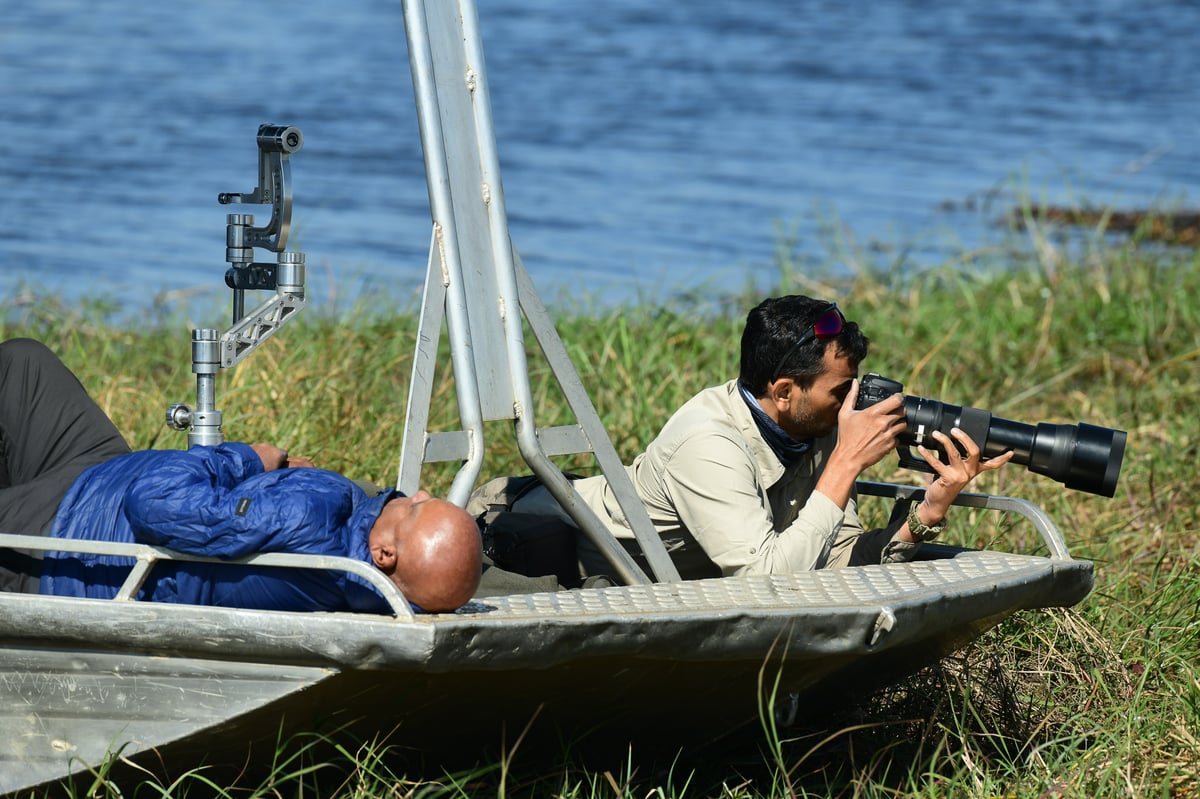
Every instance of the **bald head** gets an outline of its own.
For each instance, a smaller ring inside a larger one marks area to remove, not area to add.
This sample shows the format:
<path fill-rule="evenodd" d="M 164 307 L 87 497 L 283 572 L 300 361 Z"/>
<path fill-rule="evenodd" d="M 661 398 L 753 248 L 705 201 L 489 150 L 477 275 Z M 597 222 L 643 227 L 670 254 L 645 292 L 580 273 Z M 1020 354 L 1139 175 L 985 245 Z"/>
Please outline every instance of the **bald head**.
<path fill-rule="evenodd" d="M 411 497 L 399 497 L 388 502 L 370 531 L 369 546 L 375 565 L 388 575 L 409 601 L 424 610 L 433 612 L 453 610 L 466 603 L 478 588 L 482 570 L 480 533 L 474 519 L 462 509 L 447 501 L 430 497 L 425 491 L 419 491 Z"/>

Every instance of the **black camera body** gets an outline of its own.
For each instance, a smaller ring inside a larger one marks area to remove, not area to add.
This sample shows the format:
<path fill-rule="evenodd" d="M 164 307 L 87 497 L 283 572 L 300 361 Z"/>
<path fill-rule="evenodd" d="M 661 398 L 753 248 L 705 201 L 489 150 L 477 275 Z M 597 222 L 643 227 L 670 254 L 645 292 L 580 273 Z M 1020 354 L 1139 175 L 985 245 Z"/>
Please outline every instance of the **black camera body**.
<path fill-rule="evenodd" d="M 907 427 L 899 438 L 898 452 L 902 466 L 930 473 L 934 470 L 924 460 L 912 453 L 911 448 L 919 445 L 935 451 L 945 460 L 944 449 L 931 434 L 939 430 L 948 436 L 954 427 L 962 429 L 979 445 L 982 459 L 996 457 L 1010 450 L 1014 452 L 1012 462 L 1027 466 L 1030 471 L 1052 478 L 1070 488 L 1109 497 L 1114 495 L 1122 464 L 1127 437 L 1127 432 L 1081 423 L 1077 425 L 1039 423 L 1035 426 L 994 417 L 989 411 L 952 405 L 925 398 L 905 395 L 903 401 Z M 904 390 L 900 382 L 872 373 L 861 379 L 856 408 L 862 410 Z"/>
<path fill-rule="evenodd" d="M 861 410 L 877 403 L 895 394 L 903 393 L 903 384 L 898 381 L 873 373 L 868 373 L 860 382 L 858 398 L 856 404 L 856 409 Z"/>

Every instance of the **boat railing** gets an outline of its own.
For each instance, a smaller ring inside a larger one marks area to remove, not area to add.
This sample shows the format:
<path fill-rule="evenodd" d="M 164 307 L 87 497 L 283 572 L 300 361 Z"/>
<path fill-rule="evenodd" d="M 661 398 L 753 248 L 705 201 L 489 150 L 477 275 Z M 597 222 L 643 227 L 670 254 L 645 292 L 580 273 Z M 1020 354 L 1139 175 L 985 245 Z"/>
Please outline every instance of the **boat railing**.
<path fill-rule="evenodd" d="M 1073 560 L 1059 528 L 1042 508 L 1027 500 L 1005 496 L 969 493 L 962 493 L 954 500 L 953 505 L 1015 513 L 1029 520 L 1038 532 L 1049 551 L 1052 560 Z M 887 498 L 906 503 L 917 502 L 923 498 L 925 489 L 921 487 L 865 481 L 857 481 L 858 494 Z"/>
<path fill-rule="evenodd" d="M 56 538 L 24 534 L 4 533 L 0 535 L 0 548 L 49 552 L 68 552 L 133 558 L 134 565 L 112 601 L 136 601 L 138 593 L 154 567 L 163 562 L 205 563 L 254 567 L 275 567 L 346 572 L 361 578 L 379 592 L 399 621 L 414 621 L 415 615 L 409 603 L 397 586 L 375 567 L 365 562 L 346 557 L 293 553 L 261 553 L 237 559 L 222 559 L 183 553 L 147 544 Z"/>

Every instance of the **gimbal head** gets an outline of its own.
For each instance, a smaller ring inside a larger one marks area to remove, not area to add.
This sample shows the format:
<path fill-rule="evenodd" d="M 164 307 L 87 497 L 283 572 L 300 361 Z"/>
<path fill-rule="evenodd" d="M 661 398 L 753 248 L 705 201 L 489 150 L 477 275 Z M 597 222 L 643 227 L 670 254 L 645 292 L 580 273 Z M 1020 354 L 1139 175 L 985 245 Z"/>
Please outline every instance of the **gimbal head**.
<path fill-rule="evenodd" d="M 245 232 L 241 245 L 245 247 L 263 247 L 279 253 L 285 249 L 290 226 L 292 203 L 291 172 L 288 157 L 303 147 L 303 135 L 297 127 L 264 124 L 259 127 L 257 138 L 259 153 L 259 172 L 258 185 L 252 193 L 220 193 L 217 200 L 221 204 L 272 204 L 272 216 L 268 225 L 260 228 L 249 227 Z"/>
<path fill-rule="evenodd" d="M 252 193 L 222 193 L 217 196 L 220 204 L 271 204 L 273 215 L 265 227 L 255 227 L 252 214 L 227 214 L 226 259 L 229 265 L 224 282 L 233 290 L 233 324 L 223 335 L 211 327 L 192 330 L 192 369 L 197 381 L 197 410 L 179 402 L 167 408 L 166 423 L 175 430 L 189 430 L 189 445 L 215 445 L 223 442 L 222 413 L 215 409 L 215 375 L 218 369 L 234 366 L 294 316 L 305 303 L 305 254 L 285 251 L 292 213 L 291 171 L 288 157 L 303 147 L 303 135 L 297 127 L 263 124 L 258 128 L 259 172 L 258 185 Z M 244 295 L 246 290 L 271 290 L 276 294 L 247 315 L 244 308 Z M 254 248 L 262 247 L 277 253 L 277 263 L 255 263 Z"/>

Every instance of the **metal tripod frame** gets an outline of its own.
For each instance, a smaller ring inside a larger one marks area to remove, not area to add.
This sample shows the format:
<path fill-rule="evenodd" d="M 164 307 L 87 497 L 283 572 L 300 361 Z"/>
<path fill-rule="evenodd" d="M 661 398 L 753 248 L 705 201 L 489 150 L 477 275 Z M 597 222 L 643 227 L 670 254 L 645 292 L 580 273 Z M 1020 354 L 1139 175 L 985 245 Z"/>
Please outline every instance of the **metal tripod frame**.
<path fill-rule="evenodd" d="M 528 465 L 628 585 L 652 581 L 573 488 L 551 456 L 590 452 L 598 463 L 631 526 L 640 548 L 657 581 L 677 581 L 680 576 L 653 526 L 510 239 L 477 15 L 473 0 L 405 0 L 404 17 L 431 208 L 433 228 L 409 397 L 397 488 L 409 495 L 418 489 L 423 462 L 462 460 L 447 497 L 463 506 L 480 475 L 485 452 L 484 422 L 511 419 L 519 450 Z M 576 419 L 575 425 L 538 428 L 535 423 L 524 336 L 527 321 Z M 462 430 L 431 433 L 426 429 L 443 320 L 447 330 Z"/>

